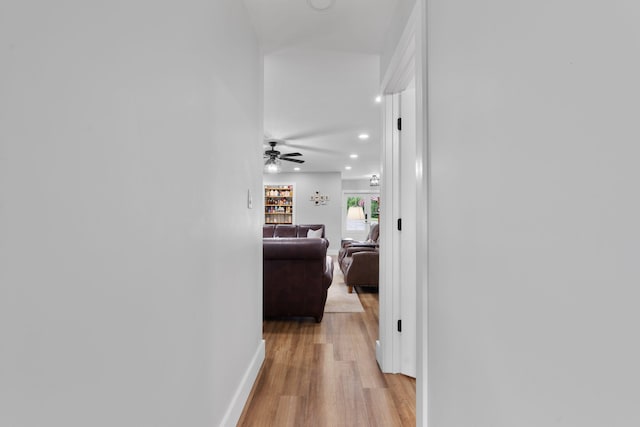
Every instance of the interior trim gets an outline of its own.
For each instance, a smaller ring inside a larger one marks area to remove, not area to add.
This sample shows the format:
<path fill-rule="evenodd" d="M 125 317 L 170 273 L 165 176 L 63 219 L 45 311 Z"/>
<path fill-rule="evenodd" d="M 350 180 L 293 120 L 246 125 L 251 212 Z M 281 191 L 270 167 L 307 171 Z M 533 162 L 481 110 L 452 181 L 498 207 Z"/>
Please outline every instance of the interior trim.
<path fill-rule="evenodd" d="M 261 339 L 255 353 L 239 385 L 234 394 L 230 404 L 219 426 L 220 427 L 231 427 L 236 426 L 239 420 L 249 396 L 252 388 L 256 380 L 261 367 L 265 358 L 265 340 Z"/>

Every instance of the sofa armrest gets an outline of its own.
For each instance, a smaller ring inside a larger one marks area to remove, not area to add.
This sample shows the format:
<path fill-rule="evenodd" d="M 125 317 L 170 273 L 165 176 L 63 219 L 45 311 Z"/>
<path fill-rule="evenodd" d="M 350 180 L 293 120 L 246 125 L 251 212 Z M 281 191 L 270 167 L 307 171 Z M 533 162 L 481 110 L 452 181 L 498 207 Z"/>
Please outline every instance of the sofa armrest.
<path fill-rule="evenodd" d="M 345 248 L 345 256 L 347 257 L 351 256 L 356 253 L 363 252 L 371 252 L 376 251 L 377 253 L 377 245 L 365 245 L 361 246 L 352 246 Z"/>
<path fill-rule="evenodd" d="M 347 246 L 346 247 L 346 248 L 363 247 L 368 247 L 375 248 L 379 247 L 379 244 L 374 242 L 368 243 L 370 242 L 356 242 L 358 243 L 353 243 Z"/>
<path fill-rule="evenodd" d="M 341 248 L 344 248 L 351 245 L 352 244 L 360 242 L 350 238 L 343 238 L 341 241 Z"/>
<path fill-rule="evenodd" d="M 324 283 L 327 289 L 331 286 L 333 280 L 334 264 L 333 260 L 330 256 L 326 256 L 325 266 L 324 277 Z"/>
<path fill-rule="evenodd" d="M 344 273 L 345 279 L 345 283 L 351 288 L 356 285 L 370 285 L 378 286 L 379 280 L 379 255 L 378 251 L 364 251 L 362 252 L 354 253 L 351 260 L 345 264 L 345 269 Z"/>

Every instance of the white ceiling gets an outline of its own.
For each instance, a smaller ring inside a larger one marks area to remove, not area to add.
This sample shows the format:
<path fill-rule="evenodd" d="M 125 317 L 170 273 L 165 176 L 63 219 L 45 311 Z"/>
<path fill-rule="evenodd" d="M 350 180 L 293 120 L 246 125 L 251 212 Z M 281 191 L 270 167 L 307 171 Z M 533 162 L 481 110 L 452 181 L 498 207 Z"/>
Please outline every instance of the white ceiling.
<path fill-rule="evenodd" d="M 329 9 L 319 12 L 310 7 L 309 2 L 319 6 L 331 4 L 333 0 L 244 0 L 265 53 L 264 66 L 264 117 L 265 137 L 280 140 L 281 144 L 277 149 L 284 153 L 295 151 L 303 154 L 304 164 L 300 165 L 283 161 L 283 172 L 290 172 L 298 165 L 302 172 L 341 172 L 344 179 L 368 178 L 373 174 L 379 174 L 379 157 L 381 130 L 381 106 L 374 101 L 379 89 L 379 56 L 388 27 L 400 0 L 335 0 Z M 364 142 L 357 137 L 361 133 L 367 133 L 371 137 Z M 358 154 L 358 159 L 350 159 L 349 154 Z"/>

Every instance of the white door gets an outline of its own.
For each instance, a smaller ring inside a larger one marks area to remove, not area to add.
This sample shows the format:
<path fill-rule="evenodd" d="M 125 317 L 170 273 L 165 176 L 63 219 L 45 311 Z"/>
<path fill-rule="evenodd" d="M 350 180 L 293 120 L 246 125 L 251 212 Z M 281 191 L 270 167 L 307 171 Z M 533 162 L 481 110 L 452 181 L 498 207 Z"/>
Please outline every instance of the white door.
<path fill-rule="evenodd" d="M 384 199 L 381 228 L 380 266 L 381 270 L 380 301 L 380 338 L 376 350 L 376 356 L 383 372 L 400 373 L 413 377 L 417 374 L 417 297 L 416 277 L 417 267 L 416 249 L 417 215 L 416 120 L 415 87 L 410 84 L 406 90 L 392 95 L 388 95 L 385 104 L 385 135 L 382 154 L 384 172 L 382 178 L 382 195 Z"/>
<path fill-rule="evenodd" d="M 343 238 L 351 238 L 355 240 L 365 240 L 369 232 L 371 223 L 377 223 L 379 218 L 379 193 L 375 192 L 362 192 L 347 192 L 343 193 L 342 211 L 343 225 L 343 230 L 342 234 Z"/>
<path fill-rule="evenodd" d="M 401 230 L 399 234 L 399 293 L 401 328 L 399 333 L 400 349 L 400 373 L 416 378 L 416 344 L 417 336 L 416 300 L 417 296 L 416 281 L 416 224 L 417 220 L 416 187 L 416 102 L 414 85 L 410 85 L 408 89 L 400 94 L 400 106 L 401 128 L 399 135 L 399 179 L 400 183 L 399 216 L 401 220 Z"/>

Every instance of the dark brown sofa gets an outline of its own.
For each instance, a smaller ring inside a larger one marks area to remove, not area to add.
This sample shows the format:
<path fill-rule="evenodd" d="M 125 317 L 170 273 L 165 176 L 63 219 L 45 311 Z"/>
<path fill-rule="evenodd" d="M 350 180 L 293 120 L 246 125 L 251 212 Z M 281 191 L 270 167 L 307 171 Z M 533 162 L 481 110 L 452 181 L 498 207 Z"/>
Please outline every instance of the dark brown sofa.
<path fill-rule="evenodd" d="M 284 237 L 280 238 L 263 238 L 263 312 L 265 318 L 284 317 L 314 317 L 317 322 L 322 321 L 327 295 L 327 290 L 331 284 L 333 277 L 333 262 L 327 255 L 328 240 L 321 238 L 311 238 Z"/>

